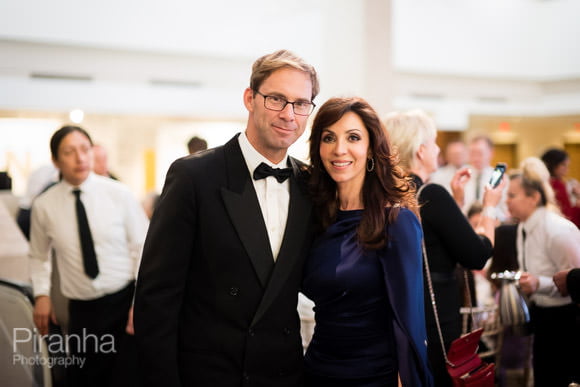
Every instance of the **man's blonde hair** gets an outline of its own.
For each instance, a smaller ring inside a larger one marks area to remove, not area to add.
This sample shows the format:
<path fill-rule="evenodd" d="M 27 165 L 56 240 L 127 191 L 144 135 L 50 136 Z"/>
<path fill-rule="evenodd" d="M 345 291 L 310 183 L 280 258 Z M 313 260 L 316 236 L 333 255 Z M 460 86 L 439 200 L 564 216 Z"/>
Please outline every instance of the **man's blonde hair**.
<path fill-rule="evenodd" d="M 262 83 L 275 71 L 287 67 L 299 70 L 309 74 L 312 85 L 312 92 L 311 101 L 315 98 L 319 91 L 319 83 L 316 71 L 313 66 L 305 62 L 302 58 L 287 50 L 278 50 L 276 52 L 262 56 L 255 61 L 252 68 L 252 74 L 250 80 L 250 88 L 254 91 L 258 91 Z"/>

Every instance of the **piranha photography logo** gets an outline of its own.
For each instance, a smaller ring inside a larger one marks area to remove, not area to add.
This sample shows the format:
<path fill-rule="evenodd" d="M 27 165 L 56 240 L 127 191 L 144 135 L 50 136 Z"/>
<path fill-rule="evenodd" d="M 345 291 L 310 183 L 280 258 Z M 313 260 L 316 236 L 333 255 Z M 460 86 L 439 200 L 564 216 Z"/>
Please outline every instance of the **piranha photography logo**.
<path fill-rule="evenodd" d="M 64 334 L 66 335 L 53 334 L 41 335 L 36 328 L 32 329 L 24 328 L 13 328 L 12 343 L 12 359 L 14 365 L 36 366 L 36 365 L 52 367 L 55 366 L 62 366 L 66 367 L 77 366 L 81 368 L 84 366 L 86 359 L 82 354 L 97 354 L 95 353 L 105 354 L 116 353 L 115 342 L 113 335 L 109 334 L 104 334 L 99 336 L 87 333 L 85 328 L 82 329 L 82 334 Z M 43 344 L 43 340 L 45 342 L 49 353 L 65 353 L 70 355 L 65 357 L 48 357 L 41 355 L 41 351 Z"/>

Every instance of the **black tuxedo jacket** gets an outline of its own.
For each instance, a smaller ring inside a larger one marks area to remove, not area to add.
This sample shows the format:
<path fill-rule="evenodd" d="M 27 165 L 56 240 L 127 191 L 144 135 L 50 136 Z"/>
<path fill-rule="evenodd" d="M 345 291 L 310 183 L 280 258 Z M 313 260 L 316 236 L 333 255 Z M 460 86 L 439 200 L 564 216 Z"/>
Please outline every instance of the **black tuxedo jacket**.
<path fill-rule="evenodd" d="M 296 309 L 303 264 L 312 240 L 311 204 L 306 191 L 306 176 L 299 161 L 290 158 L 291 167 L 289 212 L 283 241 L 276 263 L 273 259 L 264 221 L 248 170 L 236 136 L 223 146 L 177 160 L 170 167 L 161 197 L 150 224 L 138 277 L 134 314 L 134 323 L 140 358 L 140 372 L 146 385 L 157 386 L 297 386 L 302 384 L 302 352 L 299 318 Z"/>

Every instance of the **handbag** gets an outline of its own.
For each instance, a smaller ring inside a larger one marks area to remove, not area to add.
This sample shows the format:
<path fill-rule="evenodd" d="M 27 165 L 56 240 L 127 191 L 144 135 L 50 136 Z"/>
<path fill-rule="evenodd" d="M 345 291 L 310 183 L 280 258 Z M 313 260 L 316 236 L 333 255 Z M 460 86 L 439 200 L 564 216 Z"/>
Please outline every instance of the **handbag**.
<path fill-rule="evenodd" d="M 432 283 L 424 240 L 422 242 L 423 256 L 428 286 L 438 333 L 447 370 L 452 380 L 454 387 L 490 387 L 494 386 L 495 380 L 495 363 L 484 363 L 477 353 L 480 338 L 483 332 L 483 328 L 476 329 L 465 335 L 453 341 L 448 352 L 446 352 L 438 315 L 435 297 Z M 466 288 L 470 306 L 472 305 L 471 296 L 467 279 L 467 274 L 465 271 L 464 276 L 466 283 Z M 473 321 L 473 308 L 471 311 Z"/>

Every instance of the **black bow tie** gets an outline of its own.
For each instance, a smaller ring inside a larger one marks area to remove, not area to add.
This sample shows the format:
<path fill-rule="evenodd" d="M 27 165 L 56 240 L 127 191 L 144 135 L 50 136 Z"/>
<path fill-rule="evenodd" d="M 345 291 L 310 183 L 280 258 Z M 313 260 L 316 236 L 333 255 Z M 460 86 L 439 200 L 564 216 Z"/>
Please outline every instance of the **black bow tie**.
<path fill-rule="evenodd" d="M 280 184 L 290 177 L 292 173 L 292 168 L 273 168 L 266 164 L 262 162 L 254 171 L 253 176 L 254 180 L 259 180 L 271 176 L 275 177 Z"/>

